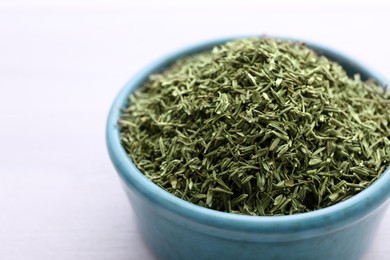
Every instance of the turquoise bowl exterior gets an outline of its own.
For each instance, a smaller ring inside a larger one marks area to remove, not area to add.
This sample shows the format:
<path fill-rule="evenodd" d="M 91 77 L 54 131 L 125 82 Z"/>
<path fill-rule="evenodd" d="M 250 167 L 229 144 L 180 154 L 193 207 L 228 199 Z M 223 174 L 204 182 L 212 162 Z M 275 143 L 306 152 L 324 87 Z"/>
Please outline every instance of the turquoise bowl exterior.
<path fill-rule="evenodd" d="M 138 227 L 145 242 L 158 259 L 176 260 L 192 259 L 196 260 L 209 259 L 276 259 L 303 260 L 307 259 L 326 260 L 359 260 L 369 246 L 382 219 L 390 197 L 390 171 L 389 167 L 378 180 L 365 190 L 345 201 L 330 207 L 312 212 L 285 216 L 249 216 L 220 212 L 194 205 L 178 198 L 160 188 L 143 175 L 130 160 L 121 146 L 117 122 L 123 107 L 128 103 L 128 95 L 142 85 L 150 74 L 163 70 L 178 58 L 212 48 L 234 38 L 228 38 L 202 43 L 174 53 L 152 64 L 140 72 L 127 83 L 114 101 L 108 117 L 106 136 L 107 145 L 110 157 L 121 179 L 136 216 Z M 388 83 L 383 77 L 344 55 L 316 44 L 307 43 L 307 45 L 342 65 L 349 74 L 360 73 L 363 79 L 371 78 L 383 85 Z"/>

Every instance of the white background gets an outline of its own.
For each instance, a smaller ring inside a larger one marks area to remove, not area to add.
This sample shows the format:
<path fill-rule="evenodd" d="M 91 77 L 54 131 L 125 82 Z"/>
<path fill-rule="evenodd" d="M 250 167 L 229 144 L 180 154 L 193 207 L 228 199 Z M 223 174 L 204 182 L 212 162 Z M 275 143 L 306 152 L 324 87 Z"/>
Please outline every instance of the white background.
<path fill-rule="evenodd" d="M 291 2 L 287 1 L 213 1 L 181 2 L 145 0 L 134 3 L 130 1 L 0 1 L 0 260 L 41 259 L 85 259 L 97 260 L 154 259 L 139 238 L 133 214 L 106 151 L 104 137 L 106 117 L 111 103 L 123 84 L 137 71 L 155 59 L 178 48 L 207 39 L 233 35 L 260 34 L 287 36 L 309 40 L 330 46 L 362 61 L 389 78 L 390 74 L 390 6 L 381 2 L 333 1 L 308 3 L 304 1 Z M 390 210 L 364 260 L 390 259 Z"/>

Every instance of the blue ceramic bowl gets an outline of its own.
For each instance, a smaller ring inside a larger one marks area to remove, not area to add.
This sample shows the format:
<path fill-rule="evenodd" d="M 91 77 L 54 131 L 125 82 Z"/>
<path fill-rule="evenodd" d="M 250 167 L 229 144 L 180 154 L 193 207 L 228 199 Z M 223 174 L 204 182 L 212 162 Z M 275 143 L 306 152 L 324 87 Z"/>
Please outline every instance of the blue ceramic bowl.
<path fill-rule="evenodd" d="M 128 101 L 128 95 L 138 88 L 147 80 L 149 75 L 165 68 L 178 58 L 209 49 L 233 38 L 229 38 L 202 43 L 174 53 L 152 64 L 133 77 L 124 87 L 115 100 L 110 111 L 107 126 L 107 146 L 112 161 L 122 181 L 137 218 L 140 231 L 147 245 L 159 259 L 177 260 L 190 259 L 282 259 L 351 260 L 359 259 L 370 244 L 384 214 L 390 195 L 390 172 L 389 168 L 378 180 L 365 190 L 345 201 L 321 210 L 288 216 L 249 216 L 220 212 L 195 205 L 180 199 L 163 190 L 142 174 L 130 160 L 120 143 L 117 121 L 121 114 L 121 108 L 125 107 Z M 374 71 L 337 52 L 312 43 L 307 45 L 340 64 L 351 74 L 360 73 L 363 79 L 372 78 L 384 85 L 388 82 Z"/>

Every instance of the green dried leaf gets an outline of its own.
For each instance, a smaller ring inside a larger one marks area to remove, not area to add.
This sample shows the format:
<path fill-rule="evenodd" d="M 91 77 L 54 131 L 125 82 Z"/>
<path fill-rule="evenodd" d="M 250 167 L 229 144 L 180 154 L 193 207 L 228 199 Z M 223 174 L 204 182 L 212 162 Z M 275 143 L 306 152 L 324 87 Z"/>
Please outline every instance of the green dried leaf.
<path fill-rule="evenodd" d="M 131 159 L 140 170 L 157 185 L 178 197 L 204 207 L 234 213 L 254 215 L 284 215 L 300 213 L 327 207 L 349 198 L 372 184 L 384 172 L 390 161 L 390 95 L 373 81 L 362 81 L 359 76 L 350 79 L 341 66 L 314 52 L 301 43 L 263 38 L 253 38 L 231 41 L 204 52 L 179 59 L 163 71 L 150 76 L 141 88 L 129 97 L 129 105 L 123 109 L 119 122 L 121 143 Z"/>

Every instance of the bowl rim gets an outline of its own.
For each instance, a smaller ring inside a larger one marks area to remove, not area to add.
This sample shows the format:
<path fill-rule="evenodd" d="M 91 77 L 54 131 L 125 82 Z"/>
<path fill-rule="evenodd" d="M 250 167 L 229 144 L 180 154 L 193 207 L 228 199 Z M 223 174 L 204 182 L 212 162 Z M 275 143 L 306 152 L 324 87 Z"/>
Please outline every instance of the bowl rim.
<path fill-rule="evenodd" d="M 117 123 L 121 113 L 121 109 L 128 101 L 128 96 L 144 82 L 150 74 L 160 71 L 169 65 L 178 58 L 206 50 L 228 41 L 240 38 L 251 38 L 260 36 L 236 36 L 210 40 L 193 45 L 174 52 L 152 63 L 139 72 L 126 83 L 115 99 L 109 113 L 106 128 L 106 143 L 110 158 L 122 180 L 133 190 L 157 205 L 175 214 L 203 225 L 231 230 L 242 231 L 253 233 L 272 233 L 276 234 L 307 231 L 311 231 L 327 226 L 331 231 L 353 223 L 373 213 L 387 202 L 390 196 L 390 167 L 387 168 L 380 178 L 367 188 L 346 200 L 325 208 L 309 212 L 280 216 L 253 216 L 222 212 L 202 207 L 183 200 L 175 196 L 156 185 L 137 169 L 128 156 L 120 143 L 119 130 Z M 309 41 L 289 38 L 267 36 L 268 38 L 285 39 L 301 42 L 316 50 L 325 56 L 330 57 L 345 64 L 352 66 L 363 75 L 372 78 L 382 85 L 387 85 L 388 81 L 380 74 L 368 68 L 361 63 L 327 47 Z"/>

